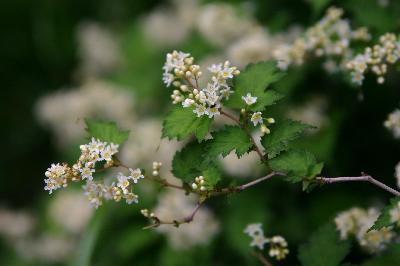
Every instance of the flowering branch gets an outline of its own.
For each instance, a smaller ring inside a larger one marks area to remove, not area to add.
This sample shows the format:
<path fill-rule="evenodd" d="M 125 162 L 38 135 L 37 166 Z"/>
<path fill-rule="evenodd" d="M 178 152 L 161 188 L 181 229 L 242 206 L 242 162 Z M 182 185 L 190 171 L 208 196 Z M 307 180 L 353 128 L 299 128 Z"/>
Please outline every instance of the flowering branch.
<path fill-rule="evenodd" d="M 386 191 L 396 196 L 400 196 L 400 192 L 390 187 L 368 175 L 361 175 L 363 176 L 349 177 L 335 177 L 331 178 L 323 177 L 317 177 L 317 180 L 321 181 L 322 184 L 331 184 L 335 183 L 360 181 L 364 182 L 368 182 L 376 186 L 381 188 Z"/>

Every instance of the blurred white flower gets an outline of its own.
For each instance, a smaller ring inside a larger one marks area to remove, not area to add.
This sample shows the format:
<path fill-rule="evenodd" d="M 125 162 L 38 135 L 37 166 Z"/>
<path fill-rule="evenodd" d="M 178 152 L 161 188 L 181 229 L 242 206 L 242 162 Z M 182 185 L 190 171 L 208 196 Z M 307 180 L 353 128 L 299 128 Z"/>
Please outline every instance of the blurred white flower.
<path fill-rule="evenodd" d="M 57 193 L 51 202 L 48 211 L 50 218 L 55 222 L 60 225 L 66 230 L 73 233 L 79 233 L 83 231 L 88 223 L 93 213 L 94 209 L 90 205 L 87 199 L 81 191 L 79 191 L 68 189 L 70 190 L 64 190 Z"/>
<path fill-rule="evenodd" d="M 398 108 L 391 113 L 389 114 L 387 119 L 384 123 L 384 126 L 391 131 L 394 137 L 396 138 L 400 138 L 400 111 Z"/>
<path fill-rule="evenodd" d="M 115 36 L 108 30 L 102 26 L 94 22 L 86 22 L 79 25 L 77 32 L 78 44 L 78 50 L 80 55 L 81 63 L 79 70 L 80 74 L 84 77 L 96 77 L 114 70 L 118 66 L 120 58 L 119 57 L 119 50 L 118 43 Z"/>
<path fill-rule="evenodd" d="M 4 208 L 0 208 L 0 234 L 10 240 L 26 236 L 32 232 L 36 224 L 34 217 L 30 214 L 24 211 L 17 211 L 9 210 Z"/>
<path fill-rule="evenodd" d="M 247 33 L 254 28 L 255 22 L 247 14 L 239 15 L 237 10 L 231 5 L 224 3 L 214 3 L 212 4 L 208 4 L 201 7 L 200 12 L 197 18 L 197 27 L 200 33 L 212 44 L 222 47 Z"/>
<path fill-rule="evenodd" d="M 247 177 L 251 175 L 255 175 L 258 174 L 261 164 L 259 163 L 260 159 L 256 152 L 252 151 L 251 153 L 245 154 L 238 159 L 236 153 L 232 152 L 225 157 L 220 159 L 223 168 L 225 172 L 231 176 L 238 177 Z"/>
<path fill-rule="evenodd" d="M 400 162 L 398 162 L 395 167 L 395 177 L 397 181 L 397 187 L 399 187 L 400 189 Z"/>
<path fill-rule="evenodd" d="M 169 225 L 164 226 L 162 225 L 156 229 L 160 233 L 165 234 L 169 242 L 173 248 L 181 250 L 190 248 L 199 245 L 205 245 L 209 243 L 214 235 L 219 231 L 219 225 L 210 211 L 203 206 L 196 214 L 195 219 L 190 223 L 181 225 L 177 228 Z M 186 196 L 183 191 L 173 190 L 170 189 L 165 192 L 159 197 L 158 204 L 154 210 L 154 214 L 162 220 L 171 220 L 183 218 L 192 213 L 195 207 L 195 198 L 190 196 Z"/>
<path fill-rule="evenodd" d="M 128 91 L 110 83 L 98 80 L 89 80 L 78 88 L 70 90 L 61 90 L 50 94 L 41 98 L 36 104 L 36 116 L 41 123 L 54 131 L 58 144 L 64 147 L 80 140 L 85 134 L 85 129 L 84 118 L 93 117 L 115 121 L 123 128 L 131 128 L 134 124 L 135 120 L 134 105 L 134 96 Z"/>
<path fill-rule="evenodd" d="M 301 121 L 316 127 L 319 129 L 328 123 L 328 118 L 326 112 L 327 102 L 325 98 L 319 96 L 315 96 L 308 101 L 301 105 L 297 106 L 292 106 L 289 111 L 287 115 L 291 118 L 295 120 Z"/>

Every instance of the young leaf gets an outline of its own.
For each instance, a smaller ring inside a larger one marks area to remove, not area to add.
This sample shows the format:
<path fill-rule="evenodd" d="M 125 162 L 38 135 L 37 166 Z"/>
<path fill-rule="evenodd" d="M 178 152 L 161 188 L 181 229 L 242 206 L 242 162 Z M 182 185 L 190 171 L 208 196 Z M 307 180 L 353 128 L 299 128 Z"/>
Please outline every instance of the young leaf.
<path fill-rule="evenodd" d="M 255 64 L 249 64 L 235 80 L 234 87 L 235 93 L 232 95 L 227 103 L 228 106 L 239 109 L 248 107 L 241 97 L 250 93 L 253 97 L 257 97 L 257 102 L 249 107 L 251 111 L 263 111 L 265 107 L 273 104 L 284 96 L 272 90 L 265 91 L 270 84 L 279 80 L 284 74 L 278 70 L 274 61 L 268 61 L 266 62 L 262 62 Z"/>
<path fill-rule="evenodd" d="M 309 242 L 300 246 L 298 256 L 303 266 L 338 266 L 342 260 L 343 260 L 350 250 L 351 245 L 349 241 L 343 241 L 339 240 L 339 236 L 337 232 L 334 224 L 330 223 L 320 228 L 317 232 L 316 232 L 311 235 Z"/>
<path fill-rule="evenodd" d="M 85 119 L 85 122 L 87 127 L 86 129 L 89 134 L 90 137 L 93 137 L 102 141 L 109 142 L 111 142 L 115 144 L 121 144 L 126 141 L 129 135 L 129 130 L 125 131 L 120 130 L 115 122 L 106 122 L 93 119 Z"/>
<path fill-rule="evenodd" d="M 206 188 L 211 189 L 213 189 L 217 184 L 220 181 L 221 177 L 220 173 L 217 168 L 208 168 L 204 170 L 202 174 L 204 178 Z"/>
<path fill-rule="evenodd" d="M 248 136 L 244 130 L 239 127 L 235 126 L 226 126 L 225 128 L 213 134 L 213 139 L 208 142 L 208 148 L 207 152 L 210 157 L 216 157 L 221 154 L 224 157 L 228 155 L 232 150 L 236 150 L 237 157 L 240 157 L 251 149 L 252 144 Z"/>
<path fill-rule="evenodd" d="M 185 146 L 182 150 L 177 152 L 174 157 L 172 164 L 172 173 L 178 178 L 189 184 L 189 183 L 193 182 L 194 178 L 198 176 L 203 175 L 205 179 L 209 178 L 213 184 L 216 184 L 220 179 L 218 171 L 215 164 L 211 161 L 205 160 L 203 157 L 205 153 L 205 143 L 200 143 L 192 142 Z"/>
<path fill-rule="evenodd" d="M 294 140 L 301 136 L 304 130 L 308 129 L 313 128 L 312 126 L 288 119 L 279 121 L 271 127 L 271 133 L 266 135 L 262 138 L 261 142 L 264 147 L 265 148 L 269 158 L 273 158 L 281 152 L 287 150 L 289 147 L 289 143 Z"/>
<path fill-rule="evenodd" d="M 393 225 L 394 223 L 395 222 L 391 222 L 391 210 L 395 208 L 399 208 L 398 205 L 400 201 L 400 197 L 395 197 L 397 198 L 393 198 L 390 200 L 390 204 L 384 208 L 383 209 L 381 212 L 380 216 L 377 219 L 374 224 L 369 230 L 378 230 L 384 228 L 382 227 L 387 227 Z"/>
<path fill-rule="evenodd" d="M 301 150 L 290 150 L 270 160 L 269 161 L 271 168 L 276 171 L 283 172 L 287 174 L 287 179 L 294 183 L 302 181 L 310 182 L 316 176 L 321 173 L 323 167 L 323 163 L 317 163 L 314 155 L 307 151 Z"/>
<path fill-rule="evenodd" d="M 162 133 L 162 137 L 166 137 L 170 139 L 176 138 L 179 140 L 181 140 L 191 135 L 191 134 L 195 134 L 196 138 L 200 141 L 204 140 L 204 139 L 208 132 L 211 125 L 212 120 L 206 116 L 197 117 L 193 112 L 192 108 L 184 108 L 180 106 L 175 108 L 169 113 L 164 121 L 163 126 Z"/>

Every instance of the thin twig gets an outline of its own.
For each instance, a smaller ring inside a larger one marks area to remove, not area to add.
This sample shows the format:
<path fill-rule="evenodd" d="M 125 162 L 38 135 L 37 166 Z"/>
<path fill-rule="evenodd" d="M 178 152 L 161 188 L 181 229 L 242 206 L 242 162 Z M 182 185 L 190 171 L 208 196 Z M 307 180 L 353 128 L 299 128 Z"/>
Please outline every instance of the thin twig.
<path fill-rule="evenodd" d="M 253 251 L 252 254 L 254 256 L 265 266 L 272 266 L 272 264 L 267 260 L 263 254 L 259 252 Z"/>
<path fill-rule="evenodd" d="M 217 190 L 211 194 L 212 196 L 223 195 L 231 193 L 239 192 L 251 187 L 259 183 L 269 179 L 273 177 L 274 176 L 283 176 L 286 174 L 279 172 L 271 172 L 271 173 L 267 175 L 256 179 L 252 181 L 245 184 L 234 187 L 230 187 L 219 189 L 221 190 Z"/>
<path fill-rule="evenodd" d="M 362 175 L 364 176 L 348 177 L 335 177 L 331 178 L 323 177 L 317 177 L 317 180 L 319 180 L 324 184 L 329 184 L 345 182 L 368 182 L 396 196 L 400 196 L 400 192 L 390 187 L 368 175 Z"/>
<path fill-rule="evenodd" d="M 187 216 L 181 220 L 177 220 L 169 221 L 162 220 L 157 217 L 153 217 L 150 219 L 153 219 L 153 224 L 150 225 L 143 228 L 144 229 L 148 229 L 157 227 L 161 225 L 173 225 L 177 227 L 178 227 L 182 224 L 190 223 L 193 221 L 196 214 L 200 209 L 204 202 L 205 201 L 199 201 L 196 205 L 191 214 Z"/>

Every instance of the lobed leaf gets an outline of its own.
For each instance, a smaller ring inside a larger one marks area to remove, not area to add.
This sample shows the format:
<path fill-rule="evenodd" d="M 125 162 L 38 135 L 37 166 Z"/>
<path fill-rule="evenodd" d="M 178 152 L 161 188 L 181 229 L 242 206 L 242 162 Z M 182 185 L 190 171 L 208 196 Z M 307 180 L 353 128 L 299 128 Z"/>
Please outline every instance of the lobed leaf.
<path fill-rule="evenodd" d="M 166 137 L 170 139 L 176 138 L 179 140 L 181 140 L 193 134 L 194 134 L 199 141 L 203 141 L 209 131 L 211 124 L 213 120 L 205 116 L 197 117 L 193 112 L 193 108 L 184 108 L 180 106 L 175 108 L 169 113 L 164 121 L 162 131 L 162 138 Z"/>
<path fill-rule="evenodd" d="M 289 149 L 289 143 L 294 140 L 300 137 L 303 132 L 307 129 L 313 128 L 312 126 L 305 124 L 301 123 L 301 122 L 288 119 L 280 121 L 271 127 L 271 134 L 266 135 L 262 138 L 261 142 L 267 153 L 269 158 L 273 158 L 283 151 Z"/>
<path fill-rule="evenodd" d="M 120 130 L 115 122 L 110 122 L 102 121 L 94 119 L 85 119 L 86 127 L 87 132 L 88 132 L 90 137 L 93 137 L 102 141 L 109 142 L 111 142 L 115 144 L 121 144 L 126 141 L 129 135 L 129 130 L 124 131 Z"/>

